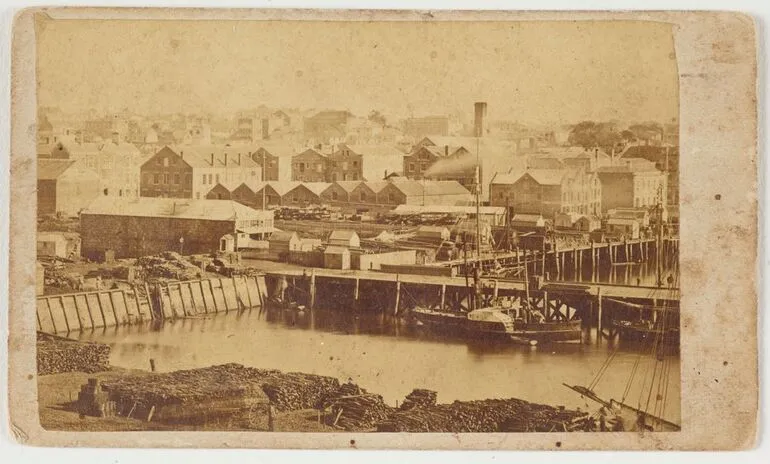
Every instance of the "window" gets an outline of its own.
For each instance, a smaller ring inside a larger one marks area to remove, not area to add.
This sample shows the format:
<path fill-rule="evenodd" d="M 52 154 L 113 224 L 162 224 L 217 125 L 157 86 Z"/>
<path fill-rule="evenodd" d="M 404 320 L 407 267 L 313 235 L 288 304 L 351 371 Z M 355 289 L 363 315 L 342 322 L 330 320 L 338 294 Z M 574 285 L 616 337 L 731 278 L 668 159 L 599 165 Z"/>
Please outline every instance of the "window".
<path fill-rule="evenodd" d="M 299 168 L 300 172 L 304 172 L 305 170 L 305 164 L 303 163 L 299 163 Z"/>
<path fill-rule="evenodd" d="M 389 192 L 388 195 L 388 202 L 390 203 L 394 203 L 395 201 L 395 197 L 393 193 L 391 192 Z"/>
<path fill-rule="evenodd" d="M 163 184 L 165 185 L 169 184 L 169 175 L 168 173 L 164 173 L 163 176 Z"/>
<path fill-rule="evenodd" d="M 212 174 L 208 174 L 208 184 L 212 184 L 213 183 L 212 178 Z"/>
<path fill-rule="evenodd" d="M 318 173 L 322 173 L 323 171 L 323 165 L 320 163 L 319 162 L 316 166 L 316 170 Z"/>
<path fill-rule="evenodd" d="M 333 200 L 337 200 L 338 198 L 338 193 L 335 191 L 333 191 L 331 195 L 332 199 Z"/>
<path fill-rule="evenodd" d="M 200 199 L 200 192 L 196 192 L 196 199 Z"/>
<path fill-rule="evenodd" d="M 366 193 L 362 191 L 360 194 L 360 201 L 362 202 L 366 202 L 367 199 L 366 194 Z"/>
<path fill-rule="evenodd" d="M 292 202 L 296 203 L 297 202 L 299 201 L 298 196 L 296 193 L 294 194 L 293 194 L 292 198 Z"/>
<path fill-rule="evenodd" d="M 358 166 L 358 161 L 353 161 L 352 164 L 354 168 L 357 168 Z"/>
<path fill-rule="evenodd" d="M 415 171 L 415 167 L 414 163 L 409 163 L 409 171 L 411 172 Z"/>
<path fill-rule="evenodd" d="M 180 175 L 177 173 L 178 174 L 174 174 L 174 184 L 179 185 L 180 183 Z"/>
<path fill-rule="evenodd" d="M 220 175 L 218 174 L 216 174 L 216 182 L 219 183 L 220 179 Z"/>
<path fill-rule="evenodd" d="M 348 165 L 347 161 L 346 161 L 342 163 L 342 168 L 343 170 L 347 170 L 348 169 Z"/>
<path fill-rule="evenodd" d="M 169 165 L 169 159 L 166 157 L 164 157 L 163 160 L 163 165 L 164 167 L 168 167 Z"/>
<path fill-rule="evenodd" d="M 153 183 L 156 185 L 160 183 L 160 175 L 158 174 L 154 174 L 153 179 Z"/>
<path fill-rule="evenodd" d="M 202 184 L 206 184 L 207 178 L 206 174 L 203 174 L 202 177 Z"/>
<path fill-rule="evenodd" d="M 156 162 L 158 165 L 162 165 L 163 164 L 163 160 L 162 158 L 158 158 L 156 161 Z"/>

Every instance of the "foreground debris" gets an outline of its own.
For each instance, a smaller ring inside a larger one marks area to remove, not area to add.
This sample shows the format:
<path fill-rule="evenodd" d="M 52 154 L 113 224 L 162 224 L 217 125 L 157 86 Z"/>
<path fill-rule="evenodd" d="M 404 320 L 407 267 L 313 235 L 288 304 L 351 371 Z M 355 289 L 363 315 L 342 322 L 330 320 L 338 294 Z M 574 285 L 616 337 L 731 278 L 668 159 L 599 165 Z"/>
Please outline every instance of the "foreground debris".
<path fill-rule="evenodd" d="M 396 432 L 539 432 L 584 430 L 589 414 L 527 402 L 516 398 L 473 401 L 456 401 L 450 404 L 437 404 L 437 392 L 424 389 L 414 389 L 404 400 L 399 408 L 388 406 L 380 395 L 368 392 L 352 382 L 341 384 L 336 378 L 304 373 L 284 373 L 278 370 L 250 368 L 235 363 L 209 367 L 165 373 L 139 373 L 106 380 L 100 384 L 92 380 L 81 388 L 77 408 L 80 413 L 100 417 L 114 415 L 147 421 L 207 426 L 223 418 L 266 417 L 271 406 L 284 413 L 294 411 L 317 411 L 318 423 L 337 430 Z"/>
<path fill-rule="evenodd" d="M 37 332 L 37 374 L 42 375 L 70 372 L 80 372 L 93 373 L 108 370 L 109 366 L 110 347 L 104 344 L 91 342 L 82 342 L 41 332 Z"/>

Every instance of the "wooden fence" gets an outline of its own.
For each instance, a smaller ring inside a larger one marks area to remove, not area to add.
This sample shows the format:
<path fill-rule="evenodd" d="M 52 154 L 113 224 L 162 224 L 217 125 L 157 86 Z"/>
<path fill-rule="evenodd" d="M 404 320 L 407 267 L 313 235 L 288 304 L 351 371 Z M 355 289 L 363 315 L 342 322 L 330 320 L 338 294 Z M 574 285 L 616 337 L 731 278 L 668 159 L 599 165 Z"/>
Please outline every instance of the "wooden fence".
<path fill-rule="evenodd" d="M 130 290 L 116 289 L 41 296 L 37 297 L 37 330 L 49 333 L 60 333 L 133 324 L 147 321 L 231 311 L 261 306 L 266 292 L 264 276 L 237 276 L 230 278 L 224 278 L 156 283 L 151 285 L 136 285 Z"/>

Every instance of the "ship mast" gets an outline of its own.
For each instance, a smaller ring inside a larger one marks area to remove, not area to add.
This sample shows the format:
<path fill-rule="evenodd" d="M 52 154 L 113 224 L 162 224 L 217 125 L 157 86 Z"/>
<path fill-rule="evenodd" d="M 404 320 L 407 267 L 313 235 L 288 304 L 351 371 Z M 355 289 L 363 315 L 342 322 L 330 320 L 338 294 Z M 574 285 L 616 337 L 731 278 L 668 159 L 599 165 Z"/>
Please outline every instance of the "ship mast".
<path fill-rule="evenodd" d="M 659 186 L 655 209 L 656 217 L 656 286 L 660 288 L 663 284 L 662 277 L 662 259 L 663 255 L 662 251 L 663 233 L 663 212 L 661 196 L 662 198 L 662 188 Z"/>

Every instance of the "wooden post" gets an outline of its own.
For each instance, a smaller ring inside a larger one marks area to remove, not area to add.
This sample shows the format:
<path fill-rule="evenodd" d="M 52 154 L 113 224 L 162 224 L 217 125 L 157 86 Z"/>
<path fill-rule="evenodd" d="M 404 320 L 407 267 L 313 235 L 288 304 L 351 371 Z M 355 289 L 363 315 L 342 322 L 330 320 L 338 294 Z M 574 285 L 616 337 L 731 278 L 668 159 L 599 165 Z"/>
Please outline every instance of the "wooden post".
<path fill-rule="evenodd" d="M 601 344 L 601 340 L 603 335 L 602 332 L 602 316 L 603 318 L 602 303 L 601 288 L 597 288 L 597 293 L 598 306 L 597 313 L 597 344 Z"/>
<path fill-rule="evenodd" d="M 396 291 L 394 309 L 392 314 L 397 315 L 399 310 L 400 297 L 401 285 L 398 274 L 396 274 Z"/>
<path fill-rule="evenodd" d="M 555 249 L 554 250 L 554 255 L 556 267 L 556 272 L 557 280 L 559 279 L 564 266 L 563 267 L 563 262 L 560 263 L 560 258 L 563 259 L 563 255 L 562 253 L 560 257 L 560 252 Z"/>
<path fill-rule="evenodd" d="M 441 286 L 440 295 L 440 309 L 442 312 L 445 308 L 446 290 L 446 284 L 442 284 Z"/>
<path fill-rule="evenodd" d="M 356 303 L 356 305 L 359 301 L 359 282 L 360 280 L 357 276 L 355 279 L 354 295 L 354 299 Z"/>
<path fill-rule="evenodd" d="M 498 282 L 499 281 L 495 280 L 492 282 L 494 283 L 493 292 L 493 298 L 495 301 L 498 297 Z"/>
<path fill-rule="evenodd" d="M 576 281 L 582 281 L 583 272 L 582 267 L 582 263 L 584 251 L 583 249 L 577 250 L 576 248 L 577 254 L 577 262 L 578 260 L 577 266 Z"/>
<path fill-rule="evenodd" d="M 268 407 L 268 427 L 269 431 L 274 431 L 275 408 L 275 407 L 272 403 Z"/>
<path fill-rule="evenodd" d="M 310 279 L 309 298 L 310 299 L 309 303 L 309 307 L 311 310 L 315 308 L 314 307 L 316 296 L 316 282 L 315 269 L 311 269 Z"/>
<path fill-rule="evenodd" d="M 595 245 L 593 241 L 591 241 L 591 262 L 592 276 L 595 272 L 596 266 L 596 260 Z"/>
<path fill-rule="evenodd" d="M 543 295 L 543 314 L 545 318 L 546 321 L 550 321 L 551 317 L 548 299 L 548 292 L 544 290 Z"/>
<path fill-rule="evenodd" d="M 155 360 L 151 358 L 149 361 L 151 370 L 151 372 L 155 372 L 156 369 Z"/>

